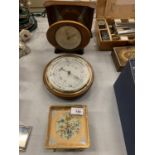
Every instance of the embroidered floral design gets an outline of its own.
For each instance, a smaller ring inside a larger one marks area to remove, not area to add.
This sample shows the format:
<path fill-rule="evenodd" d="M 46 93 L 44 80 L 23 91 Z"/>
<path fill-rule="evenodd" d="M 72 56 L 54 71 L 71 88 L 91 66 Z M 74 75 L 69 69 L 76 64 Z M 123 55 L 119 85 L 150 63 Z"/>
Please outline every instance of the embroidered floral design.
<path fill-rule="evenodd" d="M 65 113 L 56 123 L 56 131 L 58 135 L 62 138 L 66 139 L 70 139 L 74 136 L 78 134 L 80 130 L 80 121 L 77 117 L 73 116 L 68 113 Z"/>

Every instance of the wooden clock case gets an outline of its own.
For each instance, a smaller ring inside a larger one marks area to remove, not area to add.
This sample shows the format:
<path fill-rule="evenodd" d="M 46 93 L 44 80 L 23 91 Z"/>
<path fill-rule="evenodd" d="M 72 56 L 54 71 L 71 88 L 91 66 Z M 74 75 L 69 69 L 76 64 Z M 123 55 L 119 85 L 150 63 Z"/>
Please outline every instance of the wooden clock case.
<path fill-rule="evenodd" d="M 71 52 L 79 54 L 83 54 L 83 48 L 88 44 L 91 37 L 91 31 L 93 19 L 94 9 L 96 5 L 96 3 L 89 1 L 69 1 L 51 0 L 46 0 L 44 3 L 44 7 L 46 8 L 48 21 L 49 25 L 49 28 L 47 32 L 47 38 L 50 43 L 56 48 L 55 52 L 58 53 L 62 52 L 69 53 L 67 52 L 71 53 Z M 81 34 L 82 40 L 80 44 L 77 48 L 72 50 L 68 50 L 64 49 L 58 45 L 55 39 L 55 33 L 58 28 L 63 25 L 67 25 L 75 27 L 79 30 Z"/>

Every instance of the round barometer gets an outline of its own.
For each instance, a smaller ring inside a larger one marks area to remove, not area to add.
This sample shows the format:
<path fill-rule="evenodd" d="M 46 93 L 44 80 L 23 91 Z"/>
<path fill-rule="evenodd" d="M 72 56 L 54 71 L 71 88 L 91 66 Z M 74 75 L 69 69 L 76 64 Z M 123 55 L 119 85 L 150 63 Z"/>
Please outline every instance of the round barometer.
<path fill-rule="evenodd" d="M 89 89 L 92 84 L 93 80 L 93 71 L 91 65 L 84 59 L 83 58 L 76 55 L 64 55 L 55 58 L 49 62 L 45 68 L 43 78 L 44 82 L 46 86 L 49 91 L 57 96 L 65 98 L 72 98 L 77 97 L 83 94 Z"/>

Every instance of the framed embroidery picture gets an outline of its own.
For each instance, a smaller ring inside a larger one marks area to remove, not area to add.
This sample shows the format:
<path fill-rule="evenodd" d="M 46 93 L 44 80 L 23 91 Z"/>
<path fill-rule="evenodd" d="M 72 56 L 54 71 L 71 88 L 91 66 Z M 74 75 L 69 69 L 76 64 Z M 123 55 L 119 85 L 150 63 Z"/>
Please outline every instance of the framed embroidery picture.
<path fill-rule="evenodd" d="M 55 149 L 53 150 L 62 149 L 84 149 L 89 148 L 90 144 L 89 130 L 88 123 L 88 117 L 87 106 L 83 105 L 71 105 L 67 106 L 51 106 L 49 111 L 48 124 L 48 128 L 46 140 L 46 144 L 45 145 L 47 149 Z"/>

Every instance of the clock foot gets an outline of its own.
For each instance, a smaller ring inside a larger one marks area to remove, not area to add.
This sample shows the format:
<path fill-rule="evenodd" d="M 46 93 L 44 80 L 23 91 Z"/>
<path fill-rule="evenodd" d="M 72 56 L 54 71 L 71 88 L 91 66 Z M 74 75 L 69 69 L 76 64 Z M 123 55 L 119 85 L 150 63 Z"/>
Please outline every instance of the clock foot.
<path fill-rule="evenodd" d="M 62 53 L 69 53 L 80 54 L 80 55 L 84 54 L 84 50 L 82 49 L 70 51 L 58 49 L 55 49 L 55 53 L 57 54 Z"/>

